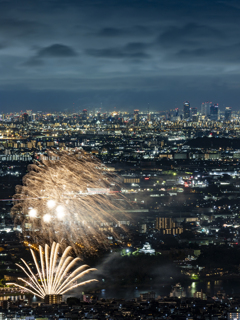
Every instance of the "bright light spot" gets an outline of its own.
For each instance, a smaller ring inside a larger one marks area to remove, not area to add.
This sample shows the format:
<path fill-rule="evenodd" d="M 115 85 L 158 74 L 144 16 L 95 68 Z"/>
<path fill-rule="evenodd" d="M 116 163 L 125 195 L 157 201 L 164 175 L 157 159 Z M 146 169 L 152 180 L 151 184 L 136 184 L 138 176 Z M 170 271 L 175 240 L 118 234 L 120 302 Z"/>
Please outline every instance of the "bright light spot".
<path fill-rule="evenodd" d="M 37 210 L 35 209 L 31 209 L 29 212 L 29 216 L 33 218 L 37 216 Z"/>
<path fill-rule="evenodd" d="M 62 219 L 65 215 L 64 211 L 64 207 L 60 205 L 58 206 L 57 206 L 56 210 L 57 214 L 57 218 L 60 219 Z"/>
<path fill-rule="evenodd" d="M 43 217 L 43 221 L 47 223 L 50 222 L 51 218 L 51 215 L 49 214 L 45 214 Z"/>
<path fill-rule="evenodd" d="M 54 207 L 56 204 L 54 200 L 48 200 L 47 205 L 49 209 L 50 207 L 50 209 L 54 208 Z"/>

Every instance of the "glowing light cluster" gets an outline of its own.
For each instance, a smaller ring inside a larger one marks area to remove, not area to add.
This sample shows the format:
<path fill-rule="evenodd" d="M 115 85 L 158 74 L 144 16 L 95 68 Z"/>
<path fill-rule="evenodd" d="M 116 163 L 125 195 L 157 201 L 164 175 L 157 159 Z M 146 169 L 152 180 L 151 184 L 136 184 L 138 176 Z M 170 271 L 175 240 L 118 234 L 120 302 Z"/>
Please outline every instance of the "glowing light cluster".
<path fill-rule="evenodd" d="M 115 227 L 122 216 L 127 202 L 118 188 L 119 184 L 118 177 L 107 169 L 97 158 L 81 150 L 74 150 L 70 151 L 61 151 L 57 152 L 49 151 L 47 157 L 42 155 L 34 164 L 28 166 L 28 172 L 23 179 L 23 186 L 16 186 L 15 204 L 12 210 L 16 225 L 21 225 L 23 232 L 23 236 L 28 238 L 32 242 L 41 244 L 46 243 L 58 242 L 65 247 L 71 245 L 76 252 L 96 253 L 99 248 L 108 247 L 107 236 L 112 235 L 116 235 L 116 229 Z M 81 251 L 79 246 L 75 243 L 81 243 Z"/>
<path fill-rule="evenodd" d="M 30 249 L 37 271 L 37 277 L 33 272 L 25 260 L 21 259 L 26 268 L 26 269 L 17 263 L 16 265 L 24 271 L 28 278 L 28 281 L 22 278 L 18 278 L 27 286 L 23 286 L 15 283 L 7 283 L 7 285 L 14 285 L 43 299 L 46 295 L 61 295 L 77 287 L 96 281 L 96 279 L 91 279 L 77 284 L 76 281 L 92 271 L 96 270 L 95 268 L 91 268 L 87 265 L 83 265 L 77 268 L 72 272 L 69 271 L 80 261 L 80 258 L 73 258 L 68 254 L 72 249 L 70 246 L 65 249 L 58 263 L 58 253 L 61 246 L 57 243 L 53 242 L 53 243 L 50 249 L 48 245 L 45 245 L 45 252 L 41 246 L 39 246 L 40 266 L 34 251 Z"/>

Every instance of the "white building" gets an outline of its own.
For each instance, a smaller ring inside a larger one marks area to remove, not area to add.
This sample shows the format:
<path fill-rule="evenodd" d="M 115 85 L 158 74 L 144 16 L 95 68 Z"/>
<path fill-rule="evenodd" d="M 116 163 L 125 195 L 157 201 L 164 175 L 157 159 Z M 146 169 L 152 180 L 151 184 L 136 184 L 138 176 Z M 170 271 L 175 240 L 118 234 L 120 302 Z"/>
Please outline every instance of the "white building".
<path fill-rule="evenodd" d="M 143 248 L 139 250 L 139 253 L 143 253 L 148 254 L 155 255 L 155 249 L 152 249 L 150 244 L 147 242 L 143 245 Z"/>

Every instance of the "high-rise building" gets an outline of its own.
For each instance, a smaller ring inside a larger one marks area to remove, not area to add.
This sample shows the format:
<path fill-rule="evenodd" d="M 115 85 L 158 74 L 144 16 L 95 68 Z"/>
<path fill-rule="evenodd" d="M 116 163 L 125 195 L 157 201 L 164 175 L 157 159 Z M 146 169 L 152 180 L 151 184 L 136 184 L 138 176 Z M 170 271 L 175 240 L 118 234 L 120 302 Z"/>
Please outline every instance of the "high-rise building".
<path fill-rule="evenodd" d="M 168 229 L 168 228 L 170 229 L 176 227 L 175 221 L 174 223 L 172 219 L 173 218 L 160 217 L 158 218 L 156 218 L 156 228 L 159 229 Z"/>
<path fill-rule="evenodd" d="M 194 114 L 192 117 L 192 121 L 194 122 L 198 122 L 199 118 L 197 114 Z"/>
<path fill-rule="evenodd" d="M 197 107 L 191 107 L 190 110 L 190 118 L 191 118 L 195 115 L 197 115 Z"/>
<path fill-rule="evenodd" d="M 201 114 L 202 116 L 206 116 L 209 117 L 210 115 L 210 108 L 212 104 L 213 103 L 208 101 L 201 104 Z"/>
<path fill-rule="evenodd" d="M 190 105 L 189 101 L 185 101 L 187 102 L 184 102 L 183 107 L 184 119 L 186 119 L 190 117 Z"/>
<path fill-rule="evenodd" d="M 225 120 L 227 121 L 231 120 L 231 116 L 232 112 L 231 107 L 226 107 L 225 112 Z"/>
<path fill-rule="evenodd" d="M 46 295 L 44 299 L 44 302 L 47 304 L 61 304 L 62 300 L 62 295 L 56 294 L 57 295 L 52 294 L 50 295 Z"/>
<path fill-rule="evenodd" d="M 206 102 L 205 105 L 205 115 L 209 117 L 210 115 L 210 110 L 212 103 L 213 102 Z"/>
<path fill-rule="evenodd" d="M 236 310 L 233 311 L 231 312 L 232 311 L 228 312 L 228 320 L 239 320 L 240 318 L 240 312 L 239 312 Z"/>
<path fill-rule="evenodd" d="M 218 112 L 219 108 L 218 104 L 213 104 L 215 105 L 211 105 L 210 110 L 210 119 L 214 121 L 217 121 L 218 119 Z"/>
<path fill-rule="evenodd" d="M 26 112 L 30 118 L 32 115 L 32 110 L 26 110 Z"/>
<path fill-rule="evenodd" d="M 176 223 L 171 219 L 173 218 L 161 217 L 157 217 L 156 220 L 156 229 L 160 230 L 163 234 L 171 234 L 175 235 L 176 234 L 180 234 L 183 232 L 183 228 L 181 227 L 176 226 Z"/>
<path fill-rule="evenodd" d="M 87 120 L 87 109 L 83 109 L 83 112 L 82 110 L 83 115 L 82 116 L 83 120 Z"/>
<path fill-rule="evenodd" d="M 26 113 L 25 113 L 21 115 L 21 121 L 25 126 L 29 120 L 29 115 Z"/>
<path fill-rule="evenodd" d="M 134 118 L 135 122 L 138 122 L 139 120 L 139 111 L 140 110 L 136 109 L 134 111 Z"/>

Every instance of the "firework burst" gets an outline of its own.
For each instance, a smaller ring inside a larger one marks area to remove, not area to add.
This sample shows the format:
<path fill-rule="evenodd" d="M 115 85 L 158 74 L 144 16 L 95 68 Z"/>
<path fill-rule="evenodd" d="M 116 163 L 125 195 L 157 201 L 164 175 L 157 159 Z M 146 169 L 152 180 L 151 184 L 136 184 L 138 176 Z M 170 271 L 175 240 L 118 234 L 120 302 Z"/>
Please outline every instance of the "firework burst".
<path fill-rule="evenodd" d="M 116 235 L 116 228 L 118 221 L 116 214 L 124 211 L 125 201 L 121 193 L 112 188 L 118 184 L 116 175 L 112 173 L 95 157 L 81 150 L 74 150 L 70 151 L 62 151 L 58 152 L 48 151 L 47 156 L 42 156 L 33 164 L 28 167 L 28 172 L 23 179 L 23 186 L 16 186 L 15 202 L 12 211 L 16 225 L 21 225 L 24 236 L 30 238 L 34 242 L 39 244 L 57 242 L 66 247 L 71 244 L 75 252 L 88 253 L 96 252 L 99 248 L 107 246 L 106 234 Z"/>
<path fill-rule="evenodd" d="M 98 280 L 93 279 L 78 283 L 76 281 L 90 272 L 97 270 L 93 268 L 88 268 L 88 265 L 82 265 L 72 272 L 70 271 L 80 259 L 78 258 L 73 259 L 69 254 L 72 249 L 69 245 L 65 250 L 58 264 L 58 253 L 61 246 L 57 243 L 53 242 L 50 250 L 49 245 L 45 245 L 45 252 L 41 246 L 39 246 L 40 265 L 38 264 L 38 260 L 33 250 L 30 249 L 38 274 L 38 276 L 35 275 L 25 260 L 21 259 L 26 268 L 26 269 L 20 265 L 16 264 L 27 275 L 28 279 L 18 278 L 27 286 L 22 286 L 15 283 L 8 283 L 6 284 L 16 286 L 41 298 L 43 298 L 47 295 L 62 295 L 71 290 L 78 287 Z"/>

